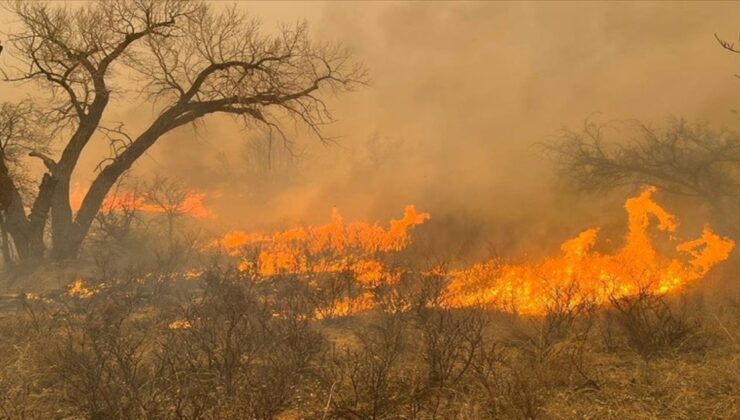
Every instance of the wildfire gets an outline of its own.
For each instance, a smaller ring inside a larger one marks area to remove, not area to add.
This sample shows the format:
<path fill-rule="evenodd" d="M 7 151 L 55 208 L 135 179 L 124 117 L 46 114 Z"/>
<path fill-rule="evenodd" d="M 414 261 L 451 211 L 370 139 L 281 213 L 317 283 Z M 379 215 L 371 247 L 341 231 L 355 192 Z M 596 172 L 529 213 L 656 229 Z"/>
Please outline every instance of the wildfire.
<path fill-rule="evenodd" d="M 454 308 L 477 306 L 531 315 L 541 315 L 554 307 L 569 308 L 583 303 L 604 304 L 610 299 L 645 293 L 660 294 L 671 293 L 703 277 L 717 264 L 727 259 L 734 246 L 733 241 L 716 234 L 706 225 L 700 238 L 675 245 L 675 256 L 661 255 L 654 246 L 648 230 L 652 222 L 657 222 L 657 229 L 668 234 L 669 241 L 675 241 L 676 219 L 653 200 L 652 196 L 656 189 L 651 187 L 643 190 L 639 196 L 627 200 L 625 206 L 628 216 L 628 230 L 624 246 L 613 254 L 603 254 L 593 250 L 599 235 L 599 229 L 588 229 L 561 244 L 562 254 L 537 263 L 515 264 L 494 260 L 474 265 L 468 268 L 445 273 L 433 270 L 425 274 L 446 276 L 448 283 L 443 294 L 442 305 Z M 348 273 L 359 288 L 359 293 L 338 298 L 325 313 L 317 313 L 316 317 L 341 316 L 369 309 L 375 306 L 372 290 L 382 284 L 394 284 L 400 277 L 401 271 L 388 269 L 382 262 L 381 254 L 399 251 L 409 245 L 411 228 L 425 222 L 430 216 L 408 205 L 402 218 L 391 221 L 389 229 L 357 221 L 346 225 L 336 208 L 327 225 L 296 228 L 270 234 L 249 233 L 238 231 L 227 234 L 215 244 L 239 259 L 239 269 L 255 278 L 263 278 L 283 274 L 312 275 L 323 273 Z"/>
<path fill-rule="evenodd" d="M 266 235 L 238 231 L 227 234 L 215 244 L 227 249 L 230 254 L 241 257 L 240 270 L 265 277 L 281 274 L 340 272 L 353 272 L 358 283 L 368 286 L 373 286 L 390 280 L 392 275 L 388 273 L 383 264 L 376 258 L 378 254 L 402 250 L 409 242 L 409 232 L 412 227 L 423 223 L 431 217 L 425 213 L 418 213 L 414 206 L 407 206 L 404 215 L 401 219 L 391 221 L 388 229 L 363 222 L 353 222 L 346 225 L 338 210 L 334 209 L 329 223 L 321 226 L 300 227 Z"/>
<path fill-rule="evenodd" d="M 342 316 L 371 309 L 374 305 L 372 289 L 384 283 L 391 284 L 397 281 L 399 273 L 387 268 L 380 258 L 383 254 L 399 251 L 408 246 L 410 230 L 431 218 L 428 214 L 418 212 L 414 206 L 407 206 L 401 219 L 391 220 L 388 228 L 363 222 L 354 222 L 346 224 L 337 209 L 333 209 L 330 222 L 324 225 L 295 228 L 271 234 L 260 234 L 237 231 L 228 234 L 214 244 L 240 259 L 239 270 L 248 275 L 261 278 L 283 274 L 316 275 L 329 273 L 338 274 L 347 274 L 357 286 L 359 294 L 355 296 L 344 296 L 317 310 L 314 316 L 319 319 Z"/>
<path fill-rule="evenodd" d="M 151 202 L 147 200 L 145 196 L 128 191 L 112 192 L 107 195 L 101 207 L 101 211 L 105 212 L 116 211 L 137 211 L 145 213 L 165 213 L 168 209 L 197 218 L 204 218 L 211 217 L 212 213 L 205 206 L 204 201 L 206 197 L 205 193 L 191 191 L 186 194 L 183 200 L 178 203 L 168 203 L 164 205 Z M 87 190 L 82 184 L 75 183 L 70 194 L 70 202 L 71 208 L 76 212 L 81 206 Z"/>
<path fill-rule="evenodd" d="M 727 258 L 734 247 L 734 241 L 718 236 L 706 225 L 700 238 L 676 245 L 677 256 L 670 257 L 657 254 L 647 230 L 652 220 L 656 220 L 658 229 L 671 235 L 675 232 L 677 223 L 674 217 L 653 201 L 652 195 L 656 190 L 651 187 L 645 189 L 639 196 L 628 200 L 625 205 L 628 215 L 628 232 L 624 248 L 613 254 L 601 254 L 592 250 L 598 236 L 598 229 L 589 229 L 561 245 L 562 256 L 544 259 L 541 263 L 516 265 L 492 261 L 475 265 L 468 269 L 450 273 L 451 281 L 445 293 L 445 304 L 449 307 L 463 307 L 476 305 L 534 315 L 542 314 L 554 306 L 564 308 L 587 301 L 597 304 L 606 303 L 609 299 L 635 295 L 642 292 L 665 295 L 705 276 L 710 269 Z"/>

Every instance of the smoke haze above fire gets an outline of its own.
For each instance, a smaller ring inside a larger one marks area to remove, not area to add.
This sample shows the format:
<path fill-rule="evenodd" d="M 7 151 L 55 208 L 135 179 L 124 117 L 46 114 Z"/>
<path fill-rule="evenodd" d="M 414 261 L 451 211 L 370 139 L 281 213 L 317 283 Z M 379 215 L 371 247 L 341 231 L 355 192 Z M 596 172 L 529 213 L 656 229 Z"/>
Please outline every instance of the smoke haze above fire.
<path fill-rule="evenodd" d="M 280 23 L 306 19 L 317 39 L 342 42 L 366 65 L 373 83 L 357 92 L 328 100 L 337 122 L 325 130 L 337 140 L 326 145 L 285 123 L 296 156 L 291 164 L 274 163 L 268 171 L 247 182 L 246 144 L 260 137 L 260 133 L 245 131 L 228 118 L 209 118 L 196 134 L 188 127 L 166 136 L 134 167 L 133 176 L 168 175 L 208 194 L 207 203 L 225 226 L 252 229 L 287 223 L 322 221 L 336 205 L 348 219 L 386 220 L 408 203 L 432 214 L 434 222 L 454 213 L 474 220 L 501 221 L 503 226 L 526 224 L 529 235 L 553 235 L 555 243 L 573 232 L 570 228 L 602 222 L 580 219 L 600 217 L 595 207 L 585 213 L 570 210 L 577 204 L 552 191 L 556 179 L 536 144 L 548 140 L 561 126 L 579 127 L 588 116 L 602 120 L 637 118 L 650 123 L 660 123 L 670 116 L 706 120 L 720 127 L 735 127 L 736 58 L 716 45 L 714 32 L 734 40 L 739 5 L 730 3 L 538 4 L 413 2 L 405 3 L 236 3 L 262 21 L 267 32 Z M 133 134 L 145 126 L 156 109 L 132 100 L 106 115 L 107 121 L 124 121 Z M 75 176 L 78 182 L 87 183 L 101 156 L 89 151 Z M 272 155 L 289 160 L 276 138 Z M 619 212 L 623 195 L 605 205 Z M 97 153 L 108 149 L 103 138 L 97 139 Z"/>

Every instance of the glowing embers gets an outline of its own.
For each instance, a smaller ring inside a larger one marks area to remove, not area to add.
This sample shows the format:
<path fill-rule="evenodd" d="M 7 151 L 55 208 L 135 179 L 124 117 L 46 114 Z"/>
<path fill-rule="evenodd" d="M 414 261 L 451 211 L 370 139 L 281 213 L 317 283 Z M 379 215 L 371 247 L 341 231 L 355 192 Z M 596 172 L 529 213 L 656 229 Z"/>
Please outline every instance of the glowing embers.
<path fill-rule="evenodd" d="M 82 278 L 79 277 L 74 280 L 74 282 L 68 286 L 68 290 L 67 292 L 68 296 L 72 297 L 83 298 L 88 298 L 94 295 L 95 291 L 90 289 L 86 287 Z"/>
<path fill-rule="evenodd" d="M 660 255 L 654 247 L 647 230 L 653 218 L 657 220 L 659 230 L 672 235 L 677 225 L 675 218 L 651 199 L 656 188 L 646 188 L 638 197 L 628 199 L 625 205 L 628 213 L 628 232 L 624 248 L 613 254 L 601 254 L 592 250 L 598 235 L 598 229 L 589 229 L 561 245 L 562 256 L 544 259 L 541 263 L 516 265 L 493 261 L 475 265 L 471 268 L 450 273 L 451 281 L 445 292 L 445 305 L 451 307 L 482 305 L 489 308 L 535 315 L 544 313 L 554 306 L 578 305 L 584 302 L 603 303 L 610 299 L 633 295 L 643 292 L 662 294 L 674 291 L 693 281 L 700 279 L 716 264 L 727 259 L 734 246 L 734 241 L 718 236 L 707 225 L 699 239 L 681 243 L 676 246 L 677 256 Z"/>

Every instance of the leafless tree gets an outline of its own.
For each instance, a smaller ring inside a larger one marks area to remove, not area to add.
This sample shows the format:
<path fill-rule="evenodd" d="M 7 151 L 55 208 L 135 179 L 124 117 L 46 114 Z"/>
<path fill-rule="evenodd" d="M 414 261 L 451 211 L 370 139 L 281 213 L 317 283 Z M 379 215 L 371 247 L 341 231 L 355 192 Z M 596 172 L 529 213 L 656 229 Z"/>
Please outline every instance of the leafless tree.
<path fill-rule="evenodd" d="M 681 119 L 673 119 L 664 128 L 658 129 L 639 122 L 601 124 L 588 120 L 581 131 L 564 130 L 556 141 L 546 146 L 560 168 L 562 174 L 580 188 L 587 190 L 603 190 L 625 185 L 652 184 L 670 193 L 700 197 L 716 205 L 719 200 L 737 200 L 740 196 L 740 135 L 726 130 L 713 130 L 705 124 L 690 124 Z M 724 49 L 734 53 L 740 53 L 739 49 L 732 43 L 715 34 L 715 38 Z"/>
<path fill-rule="evenodd" d="M 556 140 L 546 145 L 546 149 L 557 165 L 562 176 L 580 190 L 603 191 L 622 186 L 632 186 L 653 185 L 668 193 L 699 198 L 708 204 L 716 214 L 716 223 L 727 224 L 732 218 L 729 212 L 737 207 L 740 196 L 740 135 L 734 132 L 712 129 L 705 124 L 690 124 L 683 120 L 671 120 L 665 128 L 654 128 L 638 122 L 599 124 L 588 120 L 581 131 L 564 130 Z"/>
<path fill-rule="evenodd" d="M 732 131 L 712 129 L 705 124 L 691 124 L 681 119 L 670 120 L 665 128 L 655 128 L 640 122 L 614 123 L 600 124 L 588 119 L 580 131 L 564 129 L 556 141 L 547 144 L 546 149 L 554 158 L 562 174 L 579 188 L 586 190 L 605 190 L 626 185 L 655 185 L 667 192 L 680 195 L 700 197 L 715 205 L 722 201 L 740 199 L 740 135 Z M 735 44 L 715 34 L 716 39 L 722 48 L 734 53 L 740 53 Z"/>
<path fill-rule="evenodd" d="M 144 193 L 140 192 L 141 186 L 135 183 L 131 186 L 125 185 L 122 177 L 116 184 L 111 192 L 108 200 L 108 204 L 103 206 L 96 217 L 98 238 L 101 242 L 112 241 L 121 244 L 127 242 L 132 235 L 135 226 L 137 222 L 141 222 L 140 211 L 140 204 L 144 197 Z"/>
<path fill-rule="evenodd" d="M 195 248 L 199 235 L 195 232 L 182 232 L 178 235 L 176 231 L 176 226 L 182 218 L 194 211 L 200 210 L 196 208 L 199 204 L 192 200 L 194 192 L 178 180 L 158 176 L 149 183 L 143 196 L 145 206 L 150 207 L 150 211 L 159 213 L 159 219 L 164 222 L 164 234 L 166 245 L 165 252 L 155 251 L 159 266 L 173 268 L 188 260 Z"/>
<path fill-rule="evenodd" d="M 147 191 L 144 195 L 146 201 L 162 212 L 166 222 L 167 238 L 170 249 L 174 248 L 174 232 L 176 220 L 184 215 L 191 210 L 187 201 L 190 191 L 187 187 L 177 180 L 173 180 L 163 177 L 156 177 L 151 183 Z"/>
<path fill-rule="evenodd" d="M 257 186 L 262 185 L 269 186 L 279 179 L 288 177 L 293 174 L 297 161 L 300 157 L 296 152 L 292 144 L 281 143 L 275 136 L 269 134 L 256 136 L 244 144 L 241 155 L 242 160 L 240 162 L 244 166 L 243 177 Z"/>
<path fill-rule="evenodd" d="M 44 225 L 50 215 L 53 255 L 58 258 L 75 257 L 106 195 L 121 175 L 164 135 L 179 127 L 203 122 L 204 117 L 217 113 L 231 115 L 243 122 L 247 128 L 263 125 L 283 134 L 279 124 L 288 116 L 300 122 L 323 140 L 322 127 L 332 119 L 324 99 L 325 93 L 347 91 L 365 80 L 364 71 L 340 45 L 313 42 L 304 23 L 283 27 L 274 35 L 265 34 L 258 23 L 233 7 L 218 11 L 202 2 L 130 0 L 126 1 L 86 3 L 80 6 L 53 5 L 36 2 L 16 2 L 9 6 L 21 24 L 22 30 L 8 36 L 8 50 L 20 64 L 4 73 L 7 81 L 35 81 L 50 92 L 47 102 L 48 115 L 59 133 L 62 152 L 56 159 L 43 158 L 47 169 L 29 215 L 16 205 L 12 216 L 22 222 L 16 237 L 21 241 L 24 234 L 38 243 L 40 234 L 32 229 L 34 223 Z M 121 125 L 113 129 L 119 134 L 111 155 L 102 161 L 78 212 L 73 214 L 69 201 L 70 179 L 80 156 L 96 132 L 105 127 L 104 112 L 117 104 L 118 99 L 133 99 L 131 92 L 143 92 L 144 99 L 155 104 L 158 112 L 143 131 L 129 134 Z M 14 186 L 5 184 L 6 194 L 13 194 Z"/>

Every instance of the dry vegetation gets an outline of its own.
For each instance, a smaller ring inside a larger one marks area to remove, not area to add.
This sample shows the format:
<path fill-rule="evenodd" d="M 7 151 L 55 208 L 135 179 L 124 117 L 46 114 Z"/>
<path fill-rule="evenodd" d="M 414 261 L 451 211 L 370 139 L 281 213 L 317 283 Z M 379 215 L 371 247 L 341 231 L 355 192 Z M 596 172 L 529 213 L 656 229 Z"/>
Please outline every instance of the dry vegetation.
<path fill-rule="evenodd" d="M 503 275 L 497 260 L 457 272 L 458 281 L 440 266 L 420 268 L 423 258 L 406 251 L 406 231 L 430 218 L 411 207 L 387 229 L 362 222 L 345 226 L 337 212 L 328 225 L 267 235 L 248 235 L 227 254 L 213 255 L 213 236 L 192 220 L 199 195 L 178 181 L 159 177 L 149 184 L 126 185 L 128 170 L 162 138 L 188 126 L 199 128 L 213 115 L 231 116 L 244 128 L 271 141 L 250 143 L 241 178 L 255 178 L 248 188 L 272 190 L 275 174 L 266 170 L 293 158 L 289 135 L 307 132 L 326 143 L 325 126 L 333 121 L 329 98 L 367 85 L 366 69 L 339 43 L 318 42 L 303 22 L 270 32 L 238 8 L 224 8 L 199 1 L 130 1 L 65 4 L 17 1 L 4 5 L 18 26 L 5 43 L 14 65 L 0 70 L 3 80 L 17 85 L 35 81 L 38 97 L 17 103 L 0 103 L 0 285 L 7 294 L 0 299 L 0 419 L 403 419 L 740 418 L 740 301 L 737 294 L 705 297 L 691 286 L 729 256 L 735 243 L 705 227 L 701 237 L 674 248 L 693 258 L 654 265 L 667 275 L 645 275 L 652 287 L 594 298 L 591 293 L 559 287 L 581 275 L 592 284 L 616 279 L 625 287 L 644 279 L 629 274 L 656 262 L 647 229 L 651 217 L 659 218 L 658 229 L 672 235 L 676 227 L 672 216 L 651 201 L 648 187 L 635 202 L 643 207 L 630 216 L 628 246 L 612 255 L 592 251 L 598 229 L 589 229 L 563 244 L 564 258 L 551 258 L 536 268 L 511 265 Z M 649 184 L 678 195 L 695 197 L 709 206 L 713 221 L 733 233 L 740 195 L 740 135 L 677 120 L 661 131 L 635 123 L 631 142 L 606 138 L 608 126 L 586 123 L 582 131 L 565 131 L 548 149 L 572 184 L 585 191 Z M 96 134 L 110 145 L 78 197 L 71 183 L 80 158 Z M 104 119 L 136 96 L 140 107 L 156 104 L 151 118 L 126 127 Z M 497 298 L 513 291 L 512 305 L 530 299 L 529 312 L 480 305 L 480 296 Z M 479 228 L 452 217 L 445 222 L 450 236 L 477 235 Z M 35 179 L 26 159 L 40 159 L 45 173 Z M 450 289 L 460 292 L 458 306 L 444 303 Z M 272 134 L 286 147 L 273 158 Z M 433 247 L 454 248 L 436 235 Z M 483 290 L 468 300 L 470 284 Z M 725 50 L 740 52 L 718 37 Z"/>
<path fill-rule="evenodd" d="M 353 419 L 430 418 L 737 418 L 740 377 L 737 364 L 740 306 L 736 301 L 703 303 L 694 295 L 667 299 L 648 294 L 612 300 L 606 308 L 589 305 L 553 305 L 546 316 L 533 318 L 476 309 L 452 310 L 439 308 L 439 298 L 445 278 L 406 275 L 396 284 L 376 287 L 377 309 L 354 316 L 317 321 L 314 315 L 328 300 L 308 284 L 313 280 L 339 289 L 348 282 L 280 275 L 269 279 L 246 278 L 236 271 L 215 267 L 195 280 L 177 274 L 111 275 L 87 286 L 93 295 L 24 296 L 14 313 L 6 310 L 0 323 L 3 335 L 0 409 L 4 418 L 332 418 Z"/>

